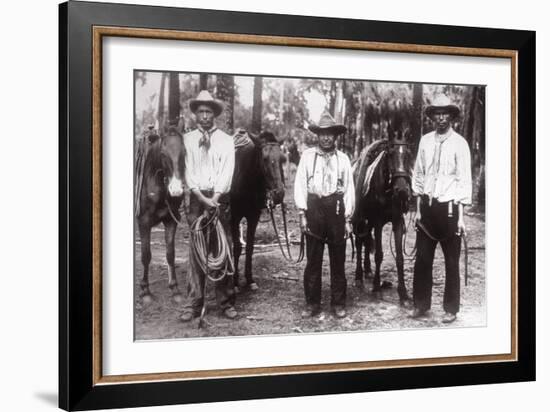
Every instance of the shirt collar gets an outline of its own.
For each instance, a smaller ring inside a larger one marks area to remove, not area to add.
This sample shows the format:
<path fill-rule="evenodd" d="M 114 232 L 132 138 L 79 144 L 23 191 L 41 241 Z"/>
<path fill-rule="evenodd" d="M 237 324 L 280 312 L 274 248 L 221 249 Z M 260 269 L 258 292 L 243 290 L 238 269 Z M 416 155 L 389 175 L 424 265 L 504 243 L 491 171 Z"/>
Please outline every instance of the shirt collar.
<path fill-rule="evenodd" d="M 316 149 L 316 153 L 320 156 L 324 157 L 328 159 L 329 158 L 333 156 L 331 155 L 336 155 L 336 149 L 332 150 L 333 151 L 326 152 L 321 149 L 318 146 Z"/>
<path fill-rule="evenodd" d="M 450 126 L 448 130 L 443 134 L 438 134 L 436 130 L 435 134 L 435 138 L 436 142 L 443 143 L 446 139 L 450 137 L 453 131 L 452 127 Z"/>
<path fill-rule="evenodd" d="M 202 126 L 198 125 L 198 130 L 203 134 L 207 133 L 210 137 L 217 129 L 218 128 L 214 125 L 211 129 L 207 130 L 207 131 L 202 128 Z"/>

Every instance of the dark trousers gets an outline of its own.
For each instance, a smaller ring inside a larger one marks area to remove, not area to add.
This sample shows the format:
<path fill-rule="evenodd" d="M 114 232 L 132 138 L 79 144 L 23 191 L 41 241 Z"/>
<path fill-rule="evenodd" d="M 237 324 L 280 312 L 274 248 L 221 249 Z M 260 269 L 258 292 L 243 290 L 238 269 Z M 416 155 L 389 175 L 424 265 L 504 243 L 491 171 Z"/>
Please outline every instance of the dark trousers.
<path fill-rule="evenodd" d="M 443 251 L 445 263 L 445 281 L 443 305 L 445 311 L 455 314 L 459 312 L 460 300 L 460 286 L 459 263 L 461 244 L 461 239 L 457 234 L 458 209 L 457 205 L 452 205 L 452 216 L 449 216 L 448 202 L 440 203 L 433 198 L 431 207 L 427 198 L 423 198 L 421 204 L 421 222 L 424 229 L 418 227 L 417 236 L 417 249 L 414 269 L 413 292 L 414 306 L 420 310 L 429 310 L 431 305 L 433 278 L 433 263 L 436 246 L 440 243 Z"/>
<path fill-rule="evenodd" d="M 189 298 L 184 305 L 184 308 L 197 311 L 202 307 L 204 299 L 203 293 L 205 278 L 205 274 L 192 257 L 191 248 L 189 254 L 189 269 L 188 273 L 189 279 Z M 233 286 L 233 277 L 226 275 L 222 280 L 215 282 L 215 290 L 217 303 L 222 310 L 235 305 L 235 296 Z M 219 220 L 222 224 L 230 246 L 229 250 L 232 250 L 231 234 L 230 227 L 230 219 L 229 196 L 224 196 L 220 198 L 219 215 Z M 205 207 L 192 192 L 190 195 L 189 210 L 187 214 L 187 218 L 189 226 L 204 212 Z M 212 192 L 203 191 L 202 193 L 208 197 L 212 197 Z M 213 248 L 214 236 L 211 235 L 210 251 Z"/>
<path fill-rule="evenodd" d="M 306 304 L 317 305 L 321 303 L 321 287 L 322 265 L 325 242 L 319 238 L 326 239 L 328 245 L 330 266 L 331 306 L 344 306 L 346 301 L 345 254 L 346 245 L 345 238 L 345 223 L 343 199 L 341 195 L 333 195 L 321 198 L 309 194 L 308 198 L 306 216 L 309 230 L 315 235 L 306 237 L 306 244 L 307 262 L 304 274 L 304 285 Z"/>

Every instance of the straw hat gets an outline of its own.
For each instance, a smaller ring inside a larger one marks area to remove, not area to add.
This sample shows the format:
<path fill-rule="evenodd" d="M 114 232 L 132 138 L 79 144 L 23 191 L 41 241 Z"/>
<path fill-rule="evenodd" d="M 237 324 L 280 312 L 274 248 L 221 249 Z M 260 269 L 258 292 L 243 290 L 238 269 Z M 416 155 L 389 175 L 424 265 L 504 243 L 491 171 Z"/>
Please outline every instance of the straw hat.
<path fill-rule="evenodd" d="M 313 124 L 308 127 L 313 133 L 318 134 L 322 131 L 327 130 L 332 132 L 337 135 L 347 132 L 347 128 L 341 124 L 337 124 L 333 117 L 326 111 L 324 111 L 320 118 L 318 124 Z"/>
<path fill-rule="evenodd" d="M 443 109 L 447 111 L 453 117 L 451 118 L 456 118 L 460 113 L 460 109 L 454 104 L 451 101 L 446 95 L 441 94 L 437 96 L 434 100 L 431 105 L 428 106 L 425 110 L 426 115 L 431 118 L 433 115 L 434 111 Z"/>
<path fill-rule="evenodd" d="M 224 109 L 224 103 L 221 101 L 213 98 L 211 94 L 206 90 L 202 90 L 195 99 L 190 100 L 189 106 L 191 110 L 194 114 L 200 105 L 205 105 L 211 107 L 216 117 L 220 115 Z"/>

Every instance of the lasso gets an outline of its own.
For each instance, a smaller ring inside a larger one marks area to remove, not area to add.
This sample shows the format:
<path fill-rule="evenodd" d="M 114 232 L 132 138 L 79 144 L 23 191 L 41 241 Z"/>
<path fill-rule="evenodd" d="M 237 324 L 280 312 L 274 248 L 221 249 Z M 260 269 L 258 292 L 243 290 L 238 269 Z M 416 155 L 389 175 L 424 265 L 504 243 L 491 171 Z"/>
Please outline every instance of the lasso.
<path fill-rule="evenodd" d="M 192 223 L 190 232 L 191 238 L 191 251 L 193 260 L 204 274 L 213 282 L 219 282 L 226 276 L 231 276 L 235 272 L 231 249 L 222 224 L 219 219 L 219 210 L 215 209 L 213 213 L 205 213 L 201 215 Z M 214 250 L 210 250 L 210 239 L 213 234 L 216 238 Z M 212 275 L 217 273 L 217 276 Z"/>

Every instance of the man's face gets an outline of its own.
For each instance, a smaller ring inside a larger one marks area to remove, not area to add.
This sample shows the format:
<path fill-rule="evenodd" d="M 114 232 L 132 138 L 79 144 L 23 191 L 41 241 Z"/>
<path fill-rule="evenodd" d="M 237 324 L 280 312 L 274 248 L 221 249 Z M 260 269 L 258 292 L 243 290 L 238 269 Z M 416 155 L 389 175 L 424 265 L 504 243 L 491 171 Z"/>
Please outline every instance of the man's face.
<path fill-rule="evenodd" d="M 322 130 L 319 134 L 319 146 L 321 150 L 328 151 L 332 150 L 334 148 L 335 140 L 335 136 L 333 132 L 326 130 Z"/>
<path fill-rule="evenodd" d="M 208 130 L 213 127 L 214 119 L 214 112 L 210 106 L 204 105 L 199 105 L 195 113 L 199 124 L 203 129 Z"/>
<path fill-rule="evenodd" d="M 435 124 L 436 131 L 440 134 L 445 133 L 449 129 L 451 120 L 451 116 L 450 112 L 446 109 L 437 109 L 433 112 L 432 119 Z"/>

